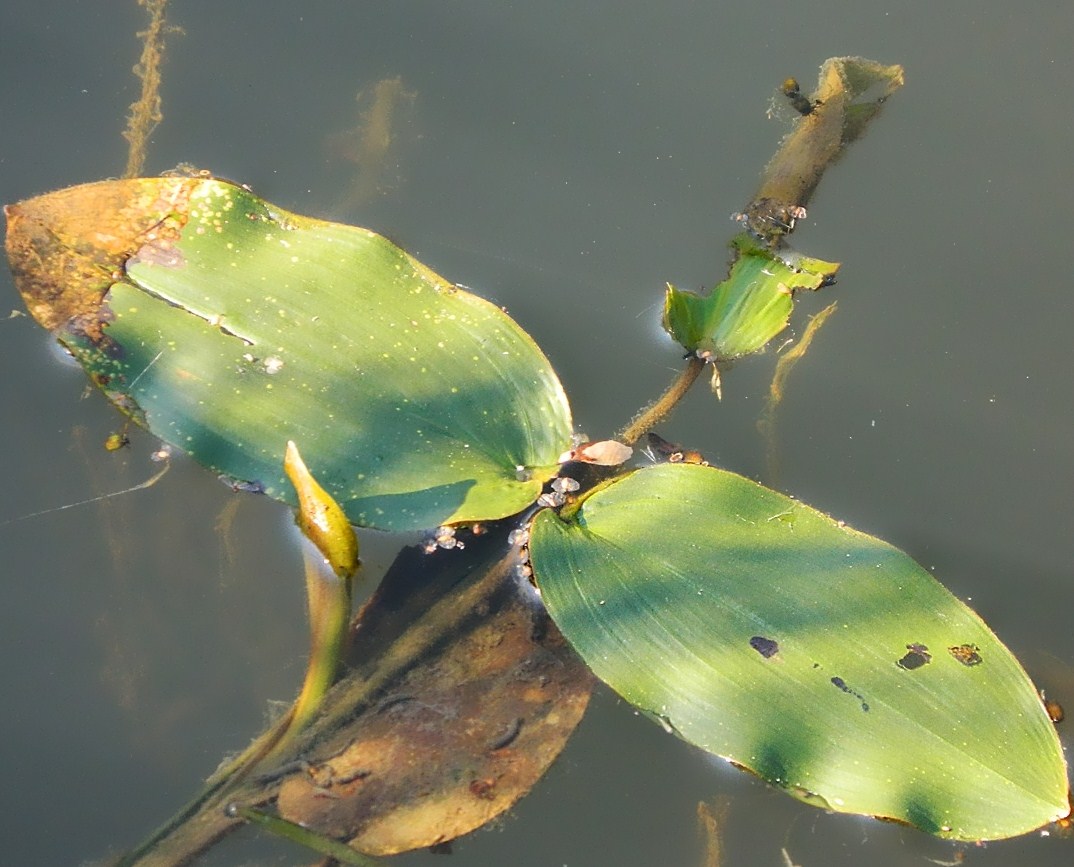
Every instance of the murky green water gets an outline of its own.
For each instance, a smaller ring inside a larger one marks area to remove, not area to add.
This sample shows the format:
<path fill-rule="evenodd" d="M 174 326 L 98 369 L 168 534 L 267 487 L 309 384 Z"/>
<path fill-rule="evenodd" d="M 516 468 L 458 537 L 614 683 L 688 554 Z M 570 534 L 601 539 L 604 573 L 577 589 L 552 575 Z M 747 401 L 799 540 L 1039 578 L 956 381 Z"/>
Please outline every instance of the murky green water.
<path fill-rule="evenodd" d="M 242 181 L 281 206 L 376 227 L 447 275 L 502 303 L 547 349 L 571 396 L 579 426 L 595 437 L 610 433 L 660 390 L 680 360 L 657 326 L 663 281 L 693 288 L 722 278 L 730 214 L 745 203 L 784 128 L 764 116 L 770 95 L 787 74 L 807 81 L 826 56 L 855 53 L 906 66 L 907 82 L 872 131 L 826 178 L 794 240 L 810 254 L 842 261 L 837 312 L 793 377 L 781 418 L 783 489 L 909 551 L 984 615 L 1050 694 L 1074 709 L 1074 505 L 1074 420 L 1069 353 L 1074 116 L 1069 110 L 1074 14 L 1067 3 L 782 3 L 728 8 L 716 3 L 204 3 L 173 1 L 172 18 L 183 27 L 165 66 L 164 121 L 151 142 L 149 173 L 186 161 Z M 151 474 L 152 439 L 136 433 L 132 449 L 108 454 L 100 446 L 119 418 L 49 347 L 47 336 L 26 317 L 0 322 L 3 377 L 0 646 L 2 650 L 0 733 L 7 779 L 0 800 L 0 836 L 5 863 L 72 865 L 133 842 L 182 803 L 225 753 L 241 748 L 262 724 L 268 700 L 290 700 L 301 676 L 305 648 L 300 575 L 284 509 L 250 496 L 237 499 L 209 475 L 181 460 L 155 488 L 98 503 L 25 517 L 136 484 Z M 886 867 L 953 860 L 955 848 L 906 829 L 806 808 L 684 746 L 603 692 L 559 763 L 508 818 L 455 844 L 454 862 L 467 865 L 700 865 L 695 802 L 729 796 L 725 865 L 782 865 L 781 847 L 802 867 L 871 864 Z M 6 201 L 123 171 L 123 115 L 138 91 L 131 73 L 144 14 L 132 2 L 48 2 L 0 6 L 0 199 Z M 726 375 L 722 405 L 699 388 L 661 432 L 744 474 L 761 474 L 764 450 L 754 428 L 774 362 L 769 354 Z M 373 196 L 354 178 L 355 128 L 377 81 L 398 76 L 414 97 L 399 104 L 393 142 Z M 1074 841 L 1033 836 L 966 852 L 968 865 L 1069 865 Z M 223 849 L 212 863 L 304 863 L 300 851 L 240 841 Z M 391 540 L 366 540 L 370 572 L 391 561 Z M 4 309 L 21 308 L 7 273 L 1 275 Z M 399 863 L 442 864 L 442 857 L 418 852 Z"/>

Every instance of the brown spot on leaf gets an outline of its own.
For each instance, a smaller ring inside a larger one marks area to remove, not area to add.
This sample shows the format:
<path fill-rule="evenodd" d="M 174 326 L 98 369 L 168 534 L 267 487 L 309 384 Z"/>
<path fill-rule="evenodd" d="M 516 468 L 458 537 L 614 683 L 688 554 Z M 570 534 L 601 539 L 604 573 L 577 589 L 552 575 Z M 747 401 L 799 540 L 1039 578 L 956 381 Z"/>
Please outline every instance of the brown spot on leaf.
<path fill-rule="evenodd" d="M 488 778 L 475 780 L 471 782 L 469 788 L 472 795 L 477 798 L 490 801 L 495 800 L 496 796 L 495 789 L 496 783 L 495 779 Z"/>
<path fill-rule="evenodd" d="M 145 264 L 169 268 L 179 268 L 185 266 L 186 262 L 182 252 L 175 245 L 173 240 L 157 237 L 142 245 L 128 261 L 128 264 Z"/>
<path fill-rule="evenodd" d="M 983 660 L 976 645 L 970 644 L 963 644 L 949 647 L 948 650 L 955 659 L 962 664 L 969 667 L 979 665 Z"/>

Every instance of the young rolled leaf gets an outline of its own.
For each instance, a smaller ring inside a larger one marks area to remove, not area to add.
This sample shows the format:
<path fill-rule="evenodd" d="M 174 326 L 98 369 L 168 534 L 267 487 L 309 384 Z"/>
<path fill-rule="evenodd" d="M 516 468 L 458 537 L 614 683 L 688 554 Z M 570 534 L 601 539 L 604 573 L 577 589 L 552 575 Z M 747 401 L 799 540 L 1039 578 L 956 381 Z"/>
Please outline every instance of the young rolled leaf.
<path fill-rule="evenodd" d="M 285 449 L 284 471 L 294 487 L 299 506 L 295 519 L 303 534 L 314 544 L 337 577 L 344 581 L 350 581 L 357 572 L 359 564 L 359 545 L 357 537 L 341 508 L 325 491 L 309 471 L 296 444 L 290 440 Z"/>
<path fill-rule="evenodd" d="M 566 637 L 601 679 L 685 740 L 733 761 L 803 800 L 837 811 L 865 814 L 906 822 L 930 833 L 961 840 L 985 840 L 1020 835 L 1069 814 L 1064 754 L 1036 691 L 1017 661 L 978 617 L 903 553 L 776 492 L 731 473 L 700 465 L 667 464 L 635 472 L 599 487 L 568 515 L 545 510 L 535 518 L 530 537 L 531 564 L 547 608 Z"/>
<path fill-rule="evenodd" d="M 663 316 L 664 329 L 687 350 L 714 361 L 727 361 L 758 351 L 786 327 L 793 308 L 793 292 L 799 289 L 814 290 L 832 280 L 839 264 L 803 258 L 794 261 L 761 247 L 742 235 L 733 242 L 738 254 L 729 277 L 706 296 L 668 285 Z"/>
<path fill-rule="evenodd" d="M 144 426 L 218 473 L 292 503 L 295 498 L 281 471 L 285 442 L 300 442 L 310 470 L 356 524 L 395 531 L 511 515 L 535 500 L 569 442 L 571 426 L 567 400 L 551 366 L 530 337 L 499 308 L 451 284 L 372 231 L 287 214 L 230 182 L 200 177 L 108 181 L 64 190 L 8 207 L 7 252 L 17 284 L 32 314 L 64 344 L 117 405 Z"/>

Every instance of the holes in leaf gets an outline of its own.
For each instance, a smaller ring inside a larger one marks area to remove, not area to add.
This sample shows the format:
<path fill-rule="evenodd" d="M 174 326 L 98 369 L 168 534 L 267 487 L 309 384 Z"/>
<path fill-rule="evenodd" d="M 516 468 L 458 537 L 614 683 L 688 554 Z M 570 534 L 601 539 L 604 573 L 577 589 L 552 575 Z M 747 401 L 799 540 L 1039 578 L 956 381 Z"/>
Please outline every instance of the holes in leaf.
<path fill-rule="evenodd" d="M 778 642 L 773 639 L 761 636 L 752 636 L 749 641 L 750 646 L 764 658 L 769 659 L 776 655 L 779 651 L 779 647 Z"/>
<path fill-rule="evenodd" d="M 907 653 L 896 663 L 902 668 L 909 671 L 913 671 L 926 665 L 933 659 L 926 645 L 916 643 L 906 645 Z"/>
<path fill-rule="evenodd" d="M 860 701 L 863 712 L 869 712 L 869 706 L 862 695 L 847 685 L 843 678 L 836 676 L 830 677 L 830 682 L 843 692 L 856 698 Z"/>

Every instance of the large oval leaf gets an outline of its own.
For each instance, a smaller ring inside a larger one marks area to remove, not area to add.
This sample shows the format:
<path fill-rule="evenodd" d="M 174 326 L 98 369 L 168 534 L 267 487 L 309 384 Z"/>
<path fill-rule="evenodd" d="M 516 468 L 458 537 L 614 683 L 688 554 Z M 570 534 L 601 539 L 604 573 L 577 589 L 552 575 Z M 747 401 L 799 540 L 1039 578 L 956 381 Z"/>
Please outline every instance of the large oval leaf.
<path fill-rule="evenodd" d="M 235 184 L 208 178 L 160 178 L 90 183 L 8 207 L 8 251 L 16 281 L 33 315 L 65 343 L 117 404 L 159 436 L 214 470 L 280 498 L 292 498 L 281 469 L 286 441 L 295 440 L 314 474 L 357 524 L 393 530 L 425 528 L 443 523 L 498 518 L 517 512 L 536 499 L 570 438 L 569 408 L 557 377 L 532 339 L 504 311 L 442 279 L 383 237 L 367 230 L 300 217 L 273 207 Z"/>
<path fill-rule="evenodd" d="M 902 820 L 937 835 L 966 840 L 1001 838 L 1027 832 L 1069 813 L 1067 772 L 1060 745 L 1037 692 L 1016 660 L 979 618 L 901 551 L 735 474 L 697 465 L 667 464 L 635 472 L 594 491 L 566 520 L 547 510 L 536 516 L 529 541 L 532 566 L 546 605 L 558 626 L 599 677 L 686 740 L 748 768 L 799 797 L 835 810 Z"/>

